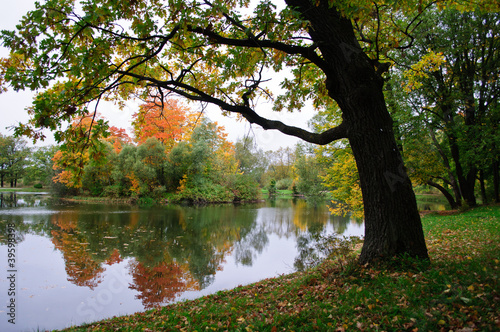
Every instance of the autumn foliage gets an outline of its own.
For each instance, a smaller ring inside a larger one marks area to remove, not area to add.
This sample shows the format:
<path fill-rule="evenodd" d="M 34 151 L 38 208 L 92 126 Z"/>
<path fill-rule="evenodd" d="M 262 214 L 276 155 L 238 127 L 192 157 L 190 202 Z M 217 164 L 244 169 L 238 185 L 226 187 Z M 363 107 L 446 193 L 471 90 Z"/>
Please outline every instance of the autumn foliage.
<path fill-rule="evenodd" d="M 183 105 L 176 99 L 166 99 L 163 103 L 159 103 L 156 99 L 152 99 L 139 107 L 139 111 L 133 115 L 134 119 L 132 123 L 134 131 L 135 140 L 138 144 L 142 144 L 149 138 L 153 137 L 160 141 L 165 147 L 166 151 L 170 151 L 174 145 L 182 140 L 189 132 L 193 127 L 193 118 L 196 114 L 191 113 L 189 109 Z"/>
<path fill-rule="evenodd" d="M 113 145 L 113 147 L 116 153 L 119 153 L 123 147 L 123 146 L 128 144 L 132 144 L 132 139 L 127 133 L 125 129 L 116 127 L 112 125 L 109 129 L 109 135 L 105 140 Z"/>
<path fill-rule="evenodd" d="M 124 129 L 108 126 L 107 121 L 100 119 L 93 113 L 79 118 L 72 123 L 72 135 L 54 156 L 55 182 L 77 193 L 89 194 L 95 196 L 143 198 L 162 200 L 166 193 L 174 194 L 174 200 L 184 200 L 200 202 L 214 202 L 255 199 L 258 195 L 258 185 L 246 175 L 239 171 L 239 163 L 236 158 L 234 145 L 228 141 L 224 128 L 213 122 L 190 110 L 175 99 L 165 99 L 162 104 L 155 99 L 151 99 L 134 114 L 133 128 L 135 136 L 135 145 Z"/>
<path fill-rule="evenodd" d="M 197 282 L 192 278 L 187 265 L 181 266 L 173 262 L 162 262 L 154 267 L 149 267 L 138 261 L 131 261 L 130 268 L 134 283 L 130 285 L 130 288 L 139 292 L 136 298 L 141 300 L 146 309 L 159 307 L 175 300 L 178 295 L 190 290 L 200 290 Z"/>
<path fill-rule="evenodd" d="M 64 213 L 53 216 L 51 222 L 55 228 L 51 231 L 52 241 L 56 249 L 60 250 L 64 257 L 66 273 L 69 281 L 75 285 L 88 287 L 93 290 L 102 281 L 101 276 L 104 270 L 100 263 L 94 260 L 91 253 L 88 248 L 89 245 L 78 231 L 77 216 L 73 214 Z"/>

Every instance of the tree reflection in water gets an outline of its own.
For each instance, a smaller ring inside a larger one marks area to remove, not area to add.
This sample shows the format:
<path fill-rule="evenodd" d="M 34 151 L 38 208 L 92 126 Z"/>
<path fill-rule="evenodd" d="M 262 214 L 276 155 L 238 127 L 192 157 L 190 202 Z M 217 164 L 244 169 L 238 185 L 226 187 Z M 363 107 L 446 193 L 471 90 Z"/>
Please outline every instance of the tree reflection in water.
<path fill-rule="evenodd" d="M 63 254 L 65 264 L 65 268 L 69 281 L 79 286 L 85 286 L 94 289 L 102 280 L 100 277 L 104 270 L 99 261 L 94 260 L 91 253 L 87 248 L 89 244 L 83 234 L 78 231 L 78 225 L 77 221 L 78 215 L 75 213 L 65 213 L 61 214 L 56 214 L 51 216 L 51 220 L 54 227 L 51 231 L 53 245 Z"/>
<path fill-rule="evenodd" d="M 276 200 L 272 203 L 194 207 L 169 206 L 144 209 L 137 207 L 98 204 L 55 206 L 45 215 L 33 216 L 31 222 L 26 222 L 13 215 L 5 218 L 17 218 L 19 234 L 30 233 L 50 237 L 56 249 L 62 253 L 68 281 L 75 285 L 94 289 L 100 284 L 107 269 L 112 265 L 124 262 L 131 279 L 128 289 L 138 292 L 135 296 L 146 309 L 174 302 L 183 292 L 203 290 L 214 282 L 216 273 L 224 268 L 227 258 L 231 257 L 237 265 L 251 267 L 270 244 L 270 237 L 295 241 L 299 240 L 298 249 L 302 247 L 301 242 L 308 236 L 333 231 L 341 232 L 350 221 L 332 217 L 326 206 L 311 207 L 304 200 Z"/>
<path fill-rule="evenodd" d="M 181 266 L 173 262 L 164 262 L 152 267 L 147 267 L 142 263 L 133 260 L 128 264 L 133 278 L 133 284 L 130 285 L 130 288 L 139 292 L 136 298 L 141 300 L 145 309 L 150 309 L 174 301 L 178 295 L 186 291 L 193 290 L 199 290 L 199 285 L 192 277 L 189 272 L 187 266 Z"/>

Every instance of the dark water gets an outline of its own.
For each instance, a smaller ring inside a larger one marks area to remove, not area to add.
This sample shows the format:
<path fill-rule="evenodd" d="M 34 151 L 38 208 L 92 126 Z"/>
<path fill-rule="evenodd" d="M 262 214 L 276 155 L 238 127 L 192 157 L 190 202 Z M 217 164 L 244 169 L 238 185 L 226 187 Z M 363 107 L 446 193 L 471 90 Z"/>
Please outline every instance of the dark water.
<path fill-rule="evenodd" d="M 364 227 L 359 221 L 331 216 L 326 206 L 314 207 L 301 200 L 280 200 L 256 204 L 195 207 L 172 206 L 145 208 L 126 206 L 94 204 L 62 204 L 46 195 L 4 193 L 1 197 L 0 220 L 0 287 L 2 306 L 0 310 L 0 331 L 20 331 L 41 329 L 57 329 L 118 315 L 128 314 L 185 299 L 190 299 L 294 271 L 294 260 L 299 256 L 297 240 L 301 237 L 317 234 L 363 235 Z M 15 260 L 12 266 L 8 260 L 9 239 L 15 238 Z M 11 309 L 6 306 L 14 300 L 15 325 L 8 322 Z M 8 295 L 13 280 L 15 295 Z"/>
<path fill-rule="evenodd" d="M 422 211 L 428 210 L 431 211 L 450 210 L 450 206 L 446 199 L 441 195 L 420 195 L 417 201 L 418 209 Z"/>

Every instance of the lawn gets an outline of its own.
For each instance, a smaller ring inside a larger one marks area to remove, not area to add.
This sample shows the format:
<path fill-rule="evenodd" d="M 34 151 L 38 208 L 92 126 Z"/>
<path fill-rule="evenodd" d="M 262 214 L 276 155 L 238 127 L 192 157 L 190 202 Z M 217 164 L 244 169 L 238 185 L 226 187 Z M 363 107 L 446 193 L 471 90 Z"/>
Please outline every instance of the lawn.
<path fill-rule="evenodd" d="M 317 267 L 304 272 L 290 274 L 201 298 L 193 301 L 188 301 L 128 316 L 117 317 L 85 326 L 72 328 L 67 331 L 103 331 L 107 330 L 142 331 L 313 331 L 462 331 L 500 331 L 499 303 L 500 299 L 498 277 L 500 262 L 500 206 L 487 206 L 473 209 L 463 213 L 429 214 L 422 219 L 432 264 L 408 258 L 378 266 L 359 266 L 355 261 L 355 257 L 343 256 L 336 260 L 328 260 Z"/>

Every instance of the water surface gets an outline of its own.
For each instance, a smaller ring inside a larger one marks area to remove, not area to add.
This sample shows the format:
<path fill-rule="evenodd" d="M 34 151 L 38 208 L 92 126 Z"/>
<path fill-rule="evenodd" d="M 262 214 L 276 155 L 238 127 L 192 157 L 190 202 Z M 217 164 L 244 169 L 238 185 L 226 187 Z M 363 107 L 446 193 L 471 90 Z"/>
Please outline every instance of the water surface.
<path fill-rule="evenodd" d="M 303 200 L 279 200 L 256 204 L 191 207 L 172 206 L 145 208 L 130 206 L 95 204 L 63 204 L 43 194 L 4 193 L 1 198 L 0 219 L 0 265 L 3 271 L 0 275 L 0 290 L 2 294 L 2 307 L 0 311 L 0 331 L 14 331 L 56 329 L 119 315 L 128 314 L 185 299 L 190 299 L 294 271 L 294 263 L 299 254 L 297 239 L 317 234 L 363 235 L 364 227 L 359 221 L 331 216 L 326 206 L 310 206 Z M 16 240 L 16 266 L 15 325 L 9 323 L 7 304 L 12 296 L 4 297 L 9 288 L 8 237 L 13 227 Z"/>

